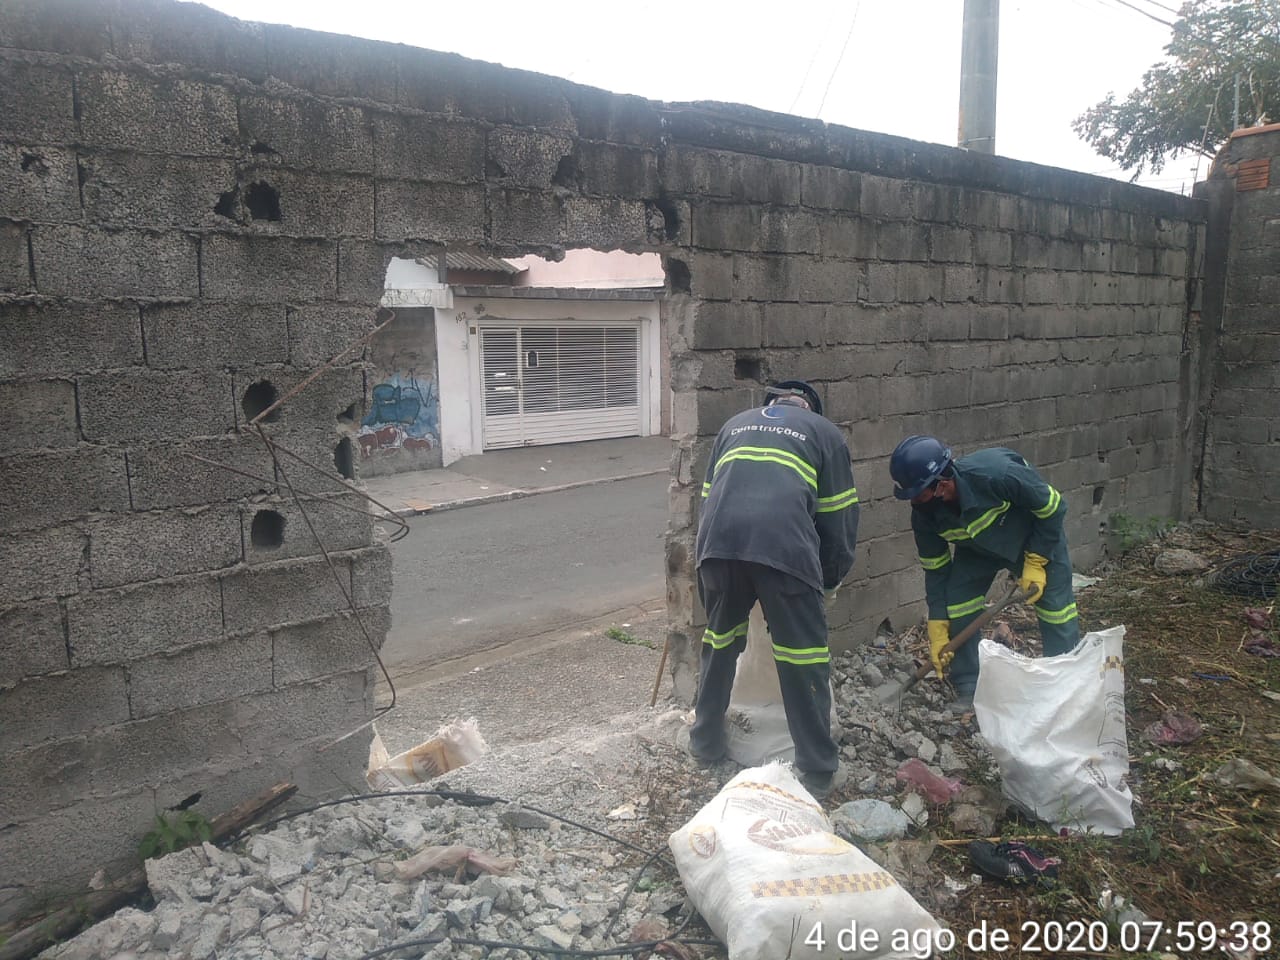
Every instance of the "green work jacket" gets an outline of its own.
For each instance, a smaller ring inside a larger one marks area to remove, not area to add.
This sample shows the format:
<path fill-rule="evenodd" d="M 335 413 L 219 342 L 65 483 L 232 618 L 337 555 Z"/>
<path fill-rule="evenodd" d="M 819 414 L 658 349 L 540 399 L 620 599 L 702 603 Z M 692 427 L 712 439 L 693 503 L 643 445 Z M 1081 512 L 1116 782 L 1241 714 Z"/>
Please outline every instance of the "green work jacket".
<path fill-rule="evenodd" d="M 1048 484 L 1022 456 L 1008 448 L 989 448 L 953 461 L 958 498 L 951 505 L 936 499 L 924 504 L 912 504 L 912 527 L 921 565 L 924 570 L 929 619 L 948 619 L 946 585 L 956 562 L 961 564 L 967 550 L 999 560 L 1015 573 L 1020 572 L 1024 553 L 1031 552 L 1050 559 L 1066 546 L 1064 527 L 1066 503 L 1058 491 Z"/>

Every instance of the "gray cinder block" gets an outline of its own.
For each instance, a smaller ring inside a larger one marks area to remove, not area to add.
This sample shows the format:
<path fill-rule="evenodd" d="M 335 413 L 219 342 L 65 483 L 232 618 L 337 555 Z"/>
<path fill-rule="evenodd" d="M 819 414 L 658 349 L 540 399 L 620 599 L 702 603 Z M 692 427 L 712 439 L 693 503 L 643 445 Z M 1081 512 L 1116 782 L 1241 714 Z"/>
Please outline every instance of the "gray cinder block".
<path fill-rule="evenodd" d="M 92 69 L 77 73 L 80 140 L 90 148 L 109 147 L 153 153 L 209 157 L 233 157 L 239 142 L 236 98 L 229 88 L 169 74 Z"/>
<path fill-rule="evenodd" d="M 234 635 L 307 620 L 346 609 L 348 604 L 335 577 L 335 571 L 342 579 L 342 586 L 350 590 L 350 554 L 333 554 L 334 572 L 323 558 L 285 561 L 273 564 L 266 564 L 228 574 L 221 582 L 227 634 Z"/>
<path fill-rule="evenodd" d="M 337 294 L 337 247 L 334 241 L 283 237 L 214 235 L 202 241 L 201 262 L 201 291 L 203 296 L 218 300 L 261 302 L 273 302 L 288 298 L 307 300 L 333 300 Z"/>
<path fill-rule="evenodd" d="M 40 448 L 57 448 L 74 446 L 79 439 L 76 418 L 75 384 L 69 380 L 23 381 L 0 382 L 0 408 L 21 412 L 21 429 L 6 431 L 0 436 L 0 457 L 26 450 Z"/>
<path fill-rule="evenodd" d="M 183 439 L 224 434 L 235 428 L 230 374 L 215 370 L 175 372 L 137 372 L 89 374 L 78 379 L 81 426 L 86 440 L 100 442 L 143 441 L 169 437 Z"/>
<path fill-rule="evenodd" d="M 374 662 L 375 650 L 381 648 L 391 624 L 390 607 L 382 606 L 359 610 L 359 623 L 349 611 L 338 616 L 282 628 L 272 632 L 274 670 L 277 685 L 282 686 L 370 667 Z"/>
<path fill-rule="evenodd" d="M 437 243 L 475 241 L 477 229 L 485 220 L 485 191 L 482 185 L 461 185 L 446 183 L 418 183 L 402 181 L 382 181 L 377 184 L 376 190 L 378 215 L 375 230 L 377 238 L 381 240 L 420 239 Z"/>
<path fill-rule="evenodd" d="M 129 708 L 124 669 L 98 667 L 89 669 L 76 669 L 27 679 L 6 690 L 0 700 L 0 755 L 38 744 L 46 740 L 70 737 L 104 726 L 129 720 Z"/>
<path fill-rule="evenodd" d="M 97 588 L 118 586 L 167 577 L 220 569 L 236 564 L 243 559 L 240 512 L 233 507 L 207 507 L 132 514 L 97 519 L 89 523 L 89 572 L 92 585 Z"/>
<path fill-rule="evenodd" d="M 465 183 L 485 180 L 486 139 L 484 131 L 475 124 L 418 115 L 376 113 L 371 116 L 371 124 L 375 174 L 380 178 Z M 494 149 L 492 138 L 501 131 L 494 131 L 490 136 L 490 149 Z M 566 153 L 573 141 L 564 140 Z M 542 186 L 550 186 L 549 175 Z"/>
<path fill-rule="evenodd" d="M 39 224 L 32 229 L 31 243 L 38 291 L 43 294 L 62 297 L 194 297 L 199 294 L 198 257 L 199 242 L 194 236 L 178 233 L 157 233 L 129 230 L 88 229 L 72 226 Z"/>
<path fill-rule="evenodd" d="M 123 452 L 84 445 L 73 450 L 29 453 L 0 460 L 0 530 L 32 529 L 45 527 L 100 511 L 121 511 L 130 509 L 129 489 Z"/>
<path fill-rule="evenodd" d="M 0 674 L 10 683 L 27 677 L 68 669 L 70 665 L 67 650 L 60 606 L 57 601 L 49 600 L 0 609 Z"/>
<path fill-rule="evenodd" d="M 80 593 L 66 602 L 72 665 L 115 664 L 150 656 L 220 637 L 223 631 L 222 596 L 219 581 L 211 576 L 197 576 L 163 581 L 153 581 L 136 587 Z"/>
<path fill-rule="evenodd" d="M 294 169 L 340 171 L 354 173 L 371 173 L 375 170 L 370 123 L 363 110 L 357 107 L 308 98 L 276 99 L 263 96 L 245 95 L 239 98 L 240 120 L 243 136 L 254 153 Z"/>
<path fill-rule="evenodd" d="M 71 70 L 65 67 L 0 58 L 0 139 L 22 143 L 69 144 L 77 140 L 73 98 L 73 79 Z"/>
<path fill-rule="evenodd" d="M 236 304 L 202 300 L 182 303 L 147 304 L 141 308 L 141 324 L 145 334 L 148 366 L 157 369 L 186 369 L 231 368 L 268 363 L 283 363 L 289 360 L 289 327 L 286 308 L 279 304 Z"/>
<path fill-rule="evenodd" d="M 246 696 L 271 690 L 273 685 L 271 641 L 264 633 L 250 636 L 217 641 L 184 648 L 176 654 L 155 656 L 129 663 L 129 694 L 134 718 L 138 719 L 209 703 L 240 700 Z"/>
<path fill-rule="evenodd" d="M 141 328 L 137 306 L 132 304 L 34 299 L 22 302 L 0 303 L 0 321 L 7 333 L 5 348 L 0 354 L 0 377 L 35 376 L 62 376 L 91 370 L 141 364 L 143 357 Z"/>
<path fill-rule="evenodd" d="M 169 227 L 205 228 L 226 225 L 226 220 L 215 213 L 221 194 L 236 185 L 236 166 L 230 158 L 202 159 L 100 151 L 80 157 L 79 170 L 85 217 L 89 222 L 103 225 L 152 228 Z"/>
<path fill-rule="evenodd" d="M 232 438 L 183 441 L 179 443 L 156 443 L 131 446 L 127 450 L 129 489 L 135 510 L 149 510 L 169 507 L 198 505 L 272 492 L 276 489 L 275 471 L 271 458 L 259 440 L 250 436 Z"/>
<path fill-rule="evenodd" d="M 78 221 L 82 215 L 78 189 L 76 156 L 73 150 L 50 146 L 31 146 L 19 144 L 0 144 L 0 210 L 7 216 L 23 220 Z"/>
<path fill-rule="evenodd" d="M 6 536 L 0 540 L 0 569 L 6 572 L 0 583 L 0 605 L 44 597 L 64 596 L 76 592 L 85 549 L 85 534 L 75 526 L 57 526 L 33 532 Z"/>

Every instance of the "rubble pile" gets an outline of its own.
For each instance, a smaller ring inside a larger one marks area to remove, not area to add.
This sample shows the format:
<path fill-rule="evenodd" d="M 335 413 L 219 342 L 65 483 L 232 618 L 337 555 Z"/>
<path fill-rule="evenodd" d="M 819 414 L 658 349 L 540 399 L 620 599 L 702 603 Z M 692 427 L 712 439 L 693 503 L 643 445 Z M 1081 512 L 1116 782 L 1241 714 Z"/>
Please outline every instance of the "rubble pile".
<path fill-rule="evenodd" d="M 474 802 L 408 793 L 363 799 L 308 811 L 220 848 L 207 843 L 148 861 L 147 876 L 153 904 L 123 910 L 40 957 L 62 960 L 158 960 L 172 958 L 356 960 L 403 941 L 438 941 L 396 951 L 398 957 L 529 957 L 525 950 L 460 943 L 480 940 L 586 952 L 623 945 L 635 929 L 655 939 L 670 935 L 689 910 L 678 880 L 653 880 L 636 883 L 639 866 L 737 771 L 732 763 L 702 771 L 675 746 L 682 712 L 642 710 L 612 718 L 597 729 L 490 754 L 427 785 L 481 796 Z M 914 670 L 903 637 L 834 657 L 832 676 L 848 783 L 825 803 L 838 833 L 877 856 L 876 844 L 919 832 L 932 816 L 983 835 L 1002 808 L 993 802 L 994 765 L 977 736 L 973 717 L 953 715 L 941 683 L 922 681 L 897 703 L 883 704 L 876 691 Z"/>

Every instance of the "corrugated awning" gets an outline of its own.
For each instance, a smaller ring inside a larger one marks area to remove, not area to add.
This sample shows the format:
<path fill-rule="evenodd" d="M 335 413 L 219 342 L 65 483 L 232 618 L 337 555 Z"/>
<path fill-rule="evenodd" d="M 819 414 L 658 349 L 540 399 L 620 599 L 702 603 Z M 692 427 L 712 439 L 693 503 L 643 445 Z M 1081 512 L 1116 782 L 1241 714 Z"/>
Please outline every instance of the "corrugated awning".
<path fill-rule="evenodd" d="M 458 251 L 446 251 L 446 266 L 448 270 L 454 270 L 493 273 L 512 275 L 524 272 L 524 268 L 515 265 L 504 259 Z M 435 268 L 438 262 L 432 258 L 418 258 L 417 262 L 424 266 Z"/>

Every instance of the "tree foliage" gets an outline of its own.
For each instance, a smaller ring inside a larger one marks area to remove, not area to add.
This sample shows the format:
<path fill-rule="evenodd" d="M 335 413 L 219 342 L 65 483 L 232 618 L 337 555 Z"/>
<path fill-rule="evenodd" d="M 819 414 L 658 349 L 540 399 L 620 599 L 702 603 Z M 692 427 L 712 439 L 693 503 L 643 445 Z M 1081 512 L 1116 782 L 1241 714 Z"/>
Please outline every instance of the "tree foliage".
<path fill-rule="evenodd" d="M 1165 49 L 1167 59 L 1145 72 L 1141 85 L 1120 102 L 1111 94 L 1073 121 L 1073 129 L 1099 153 L 1137 176 L 1147 169 L 1159 173 L 1166 161 L 1184 153 L 1199 153 L 1211 158 L 1231 133 L 1236 80 L 1240 83 L 1239 123 L 1241 127 L 1280 120 L 1280 0 L 1190 0 L 1182 5 L 1172 28 L 1172 37 Z"/>

